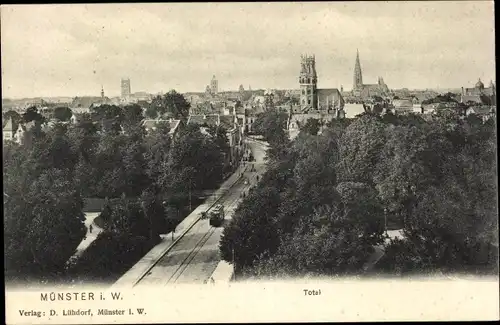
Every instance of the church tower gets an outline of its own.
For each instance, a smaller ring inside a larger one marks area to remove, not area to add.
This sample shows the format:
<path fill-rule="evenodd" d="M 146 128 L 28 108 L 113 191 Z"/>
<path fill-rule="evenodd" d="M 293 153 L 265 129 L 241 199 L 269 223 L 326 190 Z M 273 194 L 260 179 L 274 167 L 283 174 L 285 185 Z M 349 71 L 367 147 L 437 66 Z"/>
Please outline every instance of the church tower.
<path fill-rule="evenodd" d="M 104 104 L 105 102 L 105 95 L 104 90 L 102 85 L 101 88 L 101 103 Z"/>
<path fill-rule="evenodd" d="M 354 75 L 353 90 L 356 90 L 362 88 L 363 83 L 362 78 L 362 73 L 360 63 L 359 55 L 359 51 L 357 50 L 356 60 L 355 65 L 354 71 Z"/>
<path fill-rule="evenodd" d="M 315 56 L 301 55 L 301 69 L 299 77 L 300 91 L 301 91 L 300 98 L 300 105 L 302 110 L 309 108 L 315 110 L 318 108 L 317 97 L 317 75 L 315 67 Z"/>
<path fill-rule="evenodd" d="M 212 94 L 214 94 L 214 95 L 218 93 L 218 82 L 214 74 L 213 77 L 211 81 L 211 84 L 210 85 Z"/>

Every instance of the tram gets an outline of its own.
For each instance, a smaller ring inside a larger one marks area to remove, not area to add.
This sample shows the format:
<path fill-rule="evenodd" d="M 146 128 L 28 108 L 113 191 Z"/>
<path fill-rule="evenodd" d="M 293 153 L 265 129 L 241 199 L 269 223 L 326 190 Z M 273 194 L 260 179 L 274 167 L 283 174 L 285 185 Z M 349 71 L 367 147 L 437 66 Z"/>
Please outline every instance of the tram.
<path fill-rule="evenodd" d="M 223 222 L 225 217 L 224 214 L 224 209 L 222 204 L 218 204 L 210 211 L 209 215 L 210 214 L 209 224 L 214 227 L 218 227 L 222 225 Z"/>

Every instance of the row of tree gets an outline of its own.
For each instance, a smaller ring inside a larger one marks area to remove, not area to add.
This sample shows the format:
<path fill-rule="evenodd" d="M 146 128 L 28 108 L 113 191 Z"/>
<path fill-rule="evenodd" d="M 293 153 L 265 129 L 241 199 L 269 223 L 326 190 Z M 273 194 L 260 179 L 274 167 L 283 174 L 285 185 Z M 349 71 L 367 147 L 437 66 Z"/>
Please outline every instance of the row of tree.
<path fill-rule="evenodd" d="M 165 219 L 178 214 L 179 209 L 186 205 L 191 192 L 216 187 L 222 181 L 228 144 L 223 130 L 211 128 L 205 134 L 195 125 L 185 125 L 184 118 L 179 111 L 168 111 L 172 116 L 181 118 L 181 124 L 173 139 L 168 123 L 160 123 L 147 134 L 141 122 L 143 118 L 141 106 L 133 105 L 122 107 L 105 105 L 91 108 L 91 113 L 79 116 L 77 123 L 56 123 L 50 128 L 41 128 L 41 122 L 28 131 L 22 144 L 11 142 L 4 144 L 4 221 L 6 271 L 20 275 L 37 273 L 47 275 L 63 271 L 66 262 L 86 234 L 83 209 L 83 198 L 96 197 L 109 198 L 108 213 L 103 214 L 105 234 L 119 234 L 123 237 L 141 236 L 147 240 L 154 239 L 165 227 Z"/>
<path fill-rule="evenodd" d="M 334 120 L 326 125 L 319 136 L 317 122 L 311 121 L 305 123 L 299 136 L 292 142 L 281 136 L 283 129 L 277 112 L 268 112 L 256 123 L 267 126 L 259 130 L 271 144 L 268 154 L 268 168 L 258 185 L 244 200 L 223 233 L 220 248 L 223 259 L 234 263 L 238 272 L 259 275 L 349 274 L 361 272 L 374 245 L 383 243 L 385 226 L 402 230 L 406 239 L 393 241 L 387 248 L 383 263 L 385 272 L 396 273 L 430 270 L 459 270 L 496 265 L 498 238 L 497 232 L 496 141 L 494 121 L 484 122 L 474 115 L 464 118 L 458 115 L 438 115 L 433 121 L 426 121 L 417 115 L 401 116 L 364 113 L 351 120 Z"/>

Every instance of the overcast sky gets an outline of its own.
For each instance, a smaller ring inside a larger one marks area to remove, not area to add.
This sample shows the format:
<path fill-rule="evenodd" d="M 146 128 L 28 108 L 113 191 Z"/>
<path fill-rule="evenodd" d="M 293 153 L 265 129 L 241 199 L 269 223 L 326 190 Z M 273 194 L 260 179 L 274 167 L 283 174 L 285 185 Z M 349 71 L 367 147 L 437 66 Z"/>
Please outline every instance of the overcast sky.
<path fill-rule="evenodd" d="M 145 91 L 154 93 L 174 89 L 181 91 L 202 91 L 215 73 L 222 91 L 236 89 L 241 84 L 246 88 L 297 88 L 301 53 L 315 54 L 320 89 L 344 86 L 345 90 L 352 88 L 356 49 L 359 49 L 364 83 L 375 83 L 380 75 L 390 88 L 440 88 L 472 86 L 480 76 L 487 86 L 495 73 L 493 1 L 456 2 L 362 2 L 310 3 L 126 4 L 1 6 L 2 97 L 99 95 L 102 84 L 108 96 L 120 95 L 120 78 L 130 76 L 132 92 Z"/>

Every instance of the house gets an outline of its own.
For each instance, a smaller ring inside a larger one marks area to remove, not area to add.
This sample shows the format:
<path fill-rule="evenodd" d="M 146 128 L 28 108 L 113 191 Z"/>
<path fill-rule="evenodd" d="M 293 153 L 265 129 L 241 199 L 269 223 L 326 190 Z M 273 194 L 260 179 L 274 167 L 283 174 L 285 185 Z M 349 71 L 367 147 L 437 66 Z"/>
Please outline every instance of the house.
<path fill-rule="evenodd" d="M 411 99 L 396 99 L 392 101 L 393 109 L 393 110 L 399 114 L 405 114 L 413 112 L 413 100 Z"/>
<path fill-rule="evenodd" d="M 237 123 L 237 115 L 228 115 L 212 114 L 210 115 L 191 115 L 189 116 L 187 124 L 196 124 L 201 126 L 199 127 L 205 127 L 210 126 L 218 128 L 219 127 L 223 127 L 226 132 L 226 136 L 228 140 L 230 153 L 229 151 L 228 162 L 232 167 L 236 167 L 239 160 L 240 160 L 242 152 L 241 148 L 242 144 L 241 128 Z"/>
<path fill-rule="evenodd" d="M 469 116 L 470 114 L 474 114 L 481 118 L 484 122 L 488 120 L 489 119 L 494 117 L 496 113 L 496 106 L 489 106 L 483 105 L 481 106 L 471 106 L 466 109 L 466 116 Z"/>
<path fill-rule="evenodd" d="M 479 104 L 491 105 L 496 102 L 496 87 L 492 80 L 488 88 L 486 88 L 480 78 L 476 84 L 475 84 L 474 88 L 463 88 L 462 86 L 461 93 L 461 102 L 466 103 L 471 102 Z"/>
<path fill-rule="evenodd" d="M 143 126 L 144 126 L 147 133 L 152 132 L 150 131 L 156 130 L 157 124 L 162 123 L 166 123 L 169 127 L 169 134 L 173 140 L 174 139 L 175 139 L 179 129 L 181 120 L 177 119 L 173 119 L 171 118 L 169 119 L 145 119 L 141 122 Z"/>
<path fill-rule="evenodd" d="M 19 123 L 17 126 L 15 126 L 11 117 L 7 122 L 3 128 L 3 141 L 13 141 L 20 144 L 24 143 L 26 131 L 30 130 L 34 127 L 35 123 L 34 121 L 24 124 Z"/>
<path fill-rule="evenodd" d="M 3 127 L 3 141 L 10 141 L 14 140 L 14 135 L 16 131 L 15 131 L 12 118 L 9 118 L 6 123 Z"/>
<path fill-rule="evenodd" d="M 85 96 L 83 97 L 75 97 L 70 104 L 69 107 L 73 112 L 78 112 L 82 113 L 86 112 L 90 112 L 90 108 L 94 106 L 94 107 L 106 104 L 113 104 L 113 103 L 109 98 L 104 96 L 100 97 L 94 96 Z"/>

